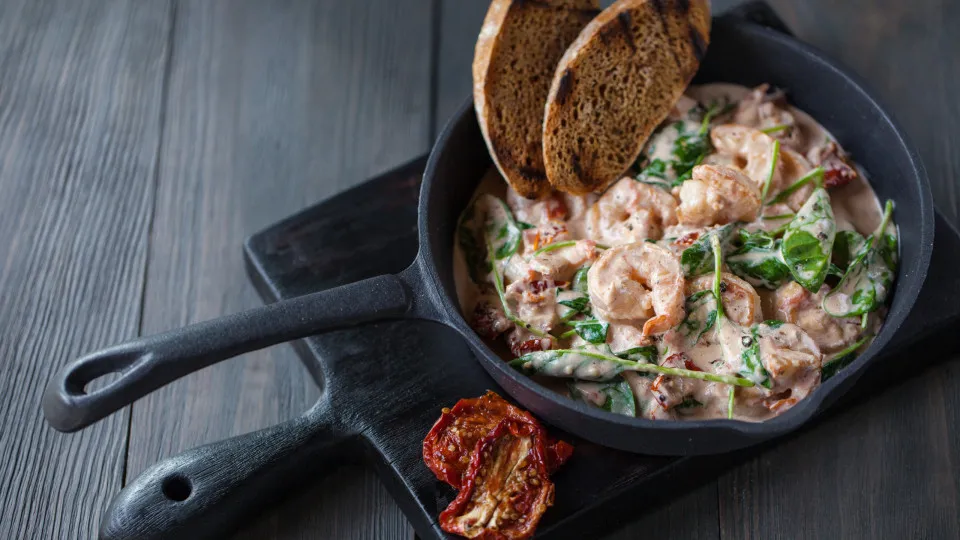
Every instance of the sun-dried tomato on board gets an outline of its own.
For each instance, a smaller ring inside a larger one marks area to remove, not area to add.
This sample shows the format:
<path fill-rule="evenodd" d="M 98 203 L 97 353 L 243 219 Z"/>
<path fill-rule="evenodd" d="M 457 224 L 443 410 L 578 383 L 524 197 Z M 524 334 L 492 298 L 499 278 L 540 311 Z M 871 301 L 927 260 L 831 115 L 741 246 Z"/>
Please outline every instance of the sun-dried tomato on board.
<path fill-rule="evenodd" d="M 440 514 L 439 521 L 444 531 L 468 537 L 489 540 L 517 540 L 531 538 L 546 508 L 553 504 L 554 486 L 548 476 L 542 427 L 512 418 L 505 418 L 485 437 L 478 442 L 463 481 L 463 488 L 453 502 Z"/>
<path fill-rule="evenodd" d="M 544 445 L 545 462 L 549 473 L 553 472 L 569 458 L 573 449 L 568 443 L 551 439 L 532 415 L 512 405 L 491 390 L 479 398 L 462 399 L 451 409 L 445 409 L 423 442 L 423 456 L 426 464 L 439 480 L 446 482 L 457 489 L 461 488 L 462 478 L 470 465 L 471 457 L 478 441 L 490 434 L 502 420 L 509 418 L 521 423 L 529 423 L 540 430 Z"/>

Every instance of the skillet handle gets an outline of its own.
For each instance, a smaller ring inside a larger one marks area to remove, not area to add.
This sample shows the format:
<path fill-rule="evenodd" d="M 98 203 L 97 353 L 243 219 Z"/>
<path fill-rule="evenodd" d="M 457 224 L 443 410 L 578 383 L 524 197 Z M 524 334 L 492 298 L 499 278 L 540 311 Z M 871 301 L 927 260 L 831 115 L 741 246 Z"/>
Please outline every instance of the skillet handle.
<path fill-rule="evenodd" d="M 86 355 L 63 368 L 48 385 L 43 397 L 43 409 L 47 422 L 58 431 L 71 432 L 86 427 L 180 377 L 237 355 L 326 331 L 340 329 L 365 322 L 403 317 L 410 311 L 412 300 L 407 287 L 398 276 L 384 275 L 331 289 L 281 301 L 247 311 L 136 339 Z M 110 373 L 119 373 L 119 377 L 103 387 L 89 392 L 84 388 L 97 378 Z"/>
<path fill-rule="evenodd" d="M 723 12 L 721 16 L 726 17 L 730 17 L 747 21 L 767 27 L 793 37 L 794 34 L 771 6 L 766 1 L 760 0 L 755 0 L 740 4 Z"/>
<path fill-rule="evenodd" d="M 357 454 L 359 437 L 339 430 L 329 419 L 324 406 L 319 404 L 304 415 L 276 426 L 193 449 L 155 464 L 125 487 L 113 500 L 101 524 L 100 535 L 101 540 L 120 540 L 203 539 L 224 537 L 248 519 L 255 516 L 316 476 L 321 470 Z"/>

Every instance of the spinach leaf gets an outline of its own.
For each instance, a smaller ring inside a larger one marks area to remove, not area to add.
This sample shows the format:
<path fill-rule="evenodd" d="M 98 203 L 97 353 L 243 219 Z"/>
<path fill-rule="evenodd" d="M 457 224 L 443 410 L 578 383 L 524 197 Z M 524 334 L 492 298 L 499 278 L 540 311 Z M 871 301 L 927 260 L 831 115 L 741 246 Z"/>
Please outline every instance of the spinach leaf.
<path fill-rule="evenodd" d="M 632 417 L 636 416 L 636 401 L 631 388 L 627 382 L 621 378 L 621 380 L 603 383 L 589 382 L 573 382 L 567 384 L 571 399 L 587 403 L 606 411 Z"/>
<path fill-rule="evenodd" d="M 713 269 L 713 249 L 711 243 L 711 237 L 715 236 L 719 239 L 721 246 L 727 245 L 731 237 L 734 225 L 728 224 L 710 230 L 701 235 L 696 241 L 682 252 L 680 257 L 682 266 L 686 277 L 691 278 L 708 272 Z"/>
<path fill-rule="evenodd" d="M 490 195 L 484 195 L 478 201 L 482 206 L 484 213 L 484 223 L 493 251 L 494 257 L 499 260 L 508 258 L 518 251 L 522 236 L 521 229 L 506 203 L 499 199 Z"/>
<path fill-rule="evenodd" d="M 504 288 L 503 278 L 496 258 L 491 235 L 492 231 L 488 228 L 485 237 L 485 242 L 487 249 L 487 261 L 491 266 L 495 289 L 506 317 L 520 328 L 522 328 L 539 337 L 547 337 L 548 334 L 532 326 L 531 324 L 524 321 L 514 314 L 507 301 Z"/>
<path fill-rule="evenodd" d="M 742 366 L 740 371 L 740 375 L 766 388 L 772 388 L 772 382 L 769 374 L 762 364 L 759 343 L 759 332 L 761 325 L 755 325 L 749 329 L 749 341 L 744 340 L 744 349 L 741 355 Z"/>
<path fill-rule="evenodd" d="M 475 283 L 480 283 L 483 275 L 490 271 L 484 253 L 482 242 L 478 240 L 474 222 L 475 212 L 475 204 L 471 203 L 459 217 L 457 231 L 458 242 L 466 264 L 470 279 Z"/>
<path fill-rule="evenodd" d="M 672 167 L 678 178 L 671 184 L 675 186 L 679 185 L 691 177 L 693 168 L 701 163 L 706 156 L 712 149 L 708 134 L 701 131 L 696 133 L 680 135 L 675 142 L 672 154 L 674 158 L 672 163 Z"/>
<path fill-rule="evenodd" d="M 704 334 L 715 327 L 718 316 L 717 303 L 710 290 L 703 290 L 690 295 L 685 301 L 685 318 L 677 327 L 678 331 L 686 338 L 691 345 L 695 345 Z"/>
<path fill-rule="evenodd" d="M 865 238 L 858 232 L 851 230 L 837 231 L 833 250 L 832 261 L 844 273 L 849 265 L 858 255 L 866 244 Z"/>
<path fill-rule="evenodd" d="M 609 327 L 609 323 L 593 319 L 581 320 L 571 322 L 575 332 L 582 338 L 588 342 L 594 344 L 602 344 L 606 342 L 607 335 Z"/>
<path fill-rule="evenodd" d="M 580 313 L 587 313 L 589 310 L 589 298 L 585 296 L 580 297 L 568 300 L 562 300 L 558 302 L 559 304 L 569 308 L 574 311 Z"/>
<path fill-rule="evenodd" d="M 686 396 L 682 402 L 678 404 L 673 407 L 675 409 L 687 409 L 699 407 L 703 407 L 705 405 L 701 402 L 700 402 L 691 396 Z"/>
<path fill-rule="evenodd" d="M 780 249 L 782 259 L 789 269 L 794 279 L 812 293 L 816 294 L 826 278 L 836 232 L 836 225 L 827 192 L 823 187 L 818 187 L 799 210 L 793 220 L 787 225 Z"/>
<path fill-rule="evenodd" d="M 821 382 L 824 382 L 833 376 L 857 358 L 857 352 L 872 336 L 865 336 L 850 346 L 836 353 L 822 365 L 821 372 Z"/>
<path fill-rule="evenodd" d="M 649 363 L 658 364 L 659 362 L 658 351 L 656 346 L 649 345 L 651 346 L 644 346 L 631 348 L 615 354 L 616 357 L 641 363 Z"/>
<path fill-rule="evenodd" d="M 510 361 L 511 367 L 533 374 L 593 381 L 609 381 L 624 371 L 632 371 L 682 377 L 747 387 L 755 386 L 753 382 L 740 377 L 676 368 L 666 367 L 651 363 L 641 363 L 623 359 L 609 354 L 581 349 L 554 349 L 552 350 L 532 352 Z"/>
<path fill-rule="evenodd" d="M 572 280 L 571 286 L 573 290 L 584 294 L 588 294 L 588 278 L 589 266 L 584 266 L 577 270 Z"/>
<path fill-rule="evenodd" d="M 726 262 L 732 273 L 746 280 L 752 285 L 775 289 L 790 277 L 790 270 L 780 257 L 780 240 L 774 238 L 764 231 L 758 231 L 754 233 L 741 229 L 739 233 L 739 247 L 726 258 Z"/>
<path fill-rule="evenodd" d="M 885 207 L 884 216 L 876 231 L 866 239 L 865 246 L 850 264 L 837 286 L 824 297 L 822 307 L 826 312 L 835 317 L 842 317 L 864 315 L 877 309 L 884 304 L 892 287 L 896 271 L 897 243 L 895 232 L 889 227 L 893 208 L 892 201 L 888 201 Z"/>

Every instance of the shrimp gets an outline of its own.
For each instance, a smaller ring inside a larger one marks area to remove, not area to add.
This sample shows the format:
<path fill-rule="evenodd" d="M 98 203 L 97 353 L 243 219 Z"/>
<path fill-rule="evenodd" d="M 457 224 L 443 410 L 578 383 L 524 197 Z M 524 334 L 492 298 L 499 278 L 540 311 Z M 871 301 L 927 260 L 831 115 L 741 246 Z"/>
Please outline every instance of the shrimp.
<path fill-rule="evenodd" d="M 569 225 L 580 220 L 595 197 L 594 195 L 579 196 L 556 192 L 552 192 L 537 199 L 527 199 L 508 187 L 505 200 L 518 221 L 534 226 L 523 231 L 523 254 L 528 254 L 550 243 L 568 240 L 579 236 L 580 231 L 570 229 Z"/>
<path fill-rule="evenodd" d="M 774 139 L 768 135 L 758 130 L 746 126 L 734 124 L 728 124 L 715 127 L 711 130 L 711 141 L 717 152 L 733 156 L 735 164 L 751 179 L 758 190 L 762 190 L 770 171 L 773 159 Z"/>
<path fill-rule="evenodd" d="M 640 182 L 625 176 L 603 194 L 597 202 L 591 206 L 586 215 L 586 233 L 588 237 L 601 244 L 618 245 L 640 242 L 647 239 L 661 239 L 664 228 L 677 224 L 677 203 L 671 194 L 657 187 Z"/>
<path fill-rule="evenodd" d="M 593 308 L 597 315 L 609 321 L 632 323 L 643 321 L 643 335 L 662 334 L 684 319 L 684 297 L 685 281 L 679 258 L 665 248 L 646 242 L 614 247 L 603 253 L 591 267 L 588 273 L 588 291 Z"/>
<path fill-rule="evenodd" d="M 572 245 L 544 252 L 534 256 L 530 262 L 530 269 L 554 281 L 569 281 L 577 270 L 584 264 L 593 260 L 597 257 L 597 251 L 596 244 L 590 240 L 579 240 Z"/>
<path fill-rule="evenodd" d="M 715 127 L 711 132 L 711 141 L 719 153 L 733 156 L 734 164 L 750 178 L 757 189 L 762 191 L 769 177 L 774 158 L 774 139 L 765 133 L 749 127 L 733 124 Z M 799 153 L 789 148 L 781 147 L 776 159 L 776 163 L 768 190 L 768 197 L 772 198 L 808 173 L 812 168 L 809 161 Z M 810 183 L 790 195 L 787 200 L 788 205 L 794 212 L 800 208 L 814 188 Z"/>
<path fill-rule="evenodd" d="M 826 313 L 821 306 L 822 299 L 830 290 L 829 286 L 823 284 L 817 294 L 812 294 L 796 282 L 790 282 L 777 289 L 774 298 L 777 319 L 795 324 L 804 330 L 824 353 L 831 353 L 844 349 L 857 341 L 862 334 L 861 321 L 859 317 L 835 318 Z"/>
<path fill-rule="evenodd" d="M 775 413 L 781 412 L 805 397 L 819 384 L 823 355 L 816 343 L 804 330 L 793 324 L 785 323 L 777 327 L 761 324 L 758 331 L 759 347 L 761 362 L 773 381 L 773 387 L 768 395 L 763 401 L 764 406 Z"/>
<path fill-rule="evenodd" d="M 700 165 L 693 168 L 692 178 L 681 185 L 679 189 L 680 204 L 676 213 L 681 224 L 701 227 L 725 224 L 738 221 L 754 221 L 761 207 L 760 191 L 754 186 L 749 178 L 736 169 L 728 167 L 711 165 Z"/>
<path fill-rule="evenodd" d="M 746 97 L 740 101 L 733 117 L 733 122 L 743 125 L 759 129 L 778 127 L 782 128 L 771 134 L 784 144 L 798 149 L 803 147 L 804 137 L 794 115 L 790 112 L 785 93 L 781 90 L 770 91 L 769 85 L 764 84 L 757 87 Z"/>
<path fill-rule="evenodd" d="M 724 272 L 721 276 L 721 297 L 725 314 L 731 320 L 744 327 L 748 327 L 763 320 L 760 297 L 752 285 L 735 275 Z M 688 284 L 687 297 L 699 291 L 712 289 L 714 278 L 713 274 L 706 274 L 695 279 Z"/>

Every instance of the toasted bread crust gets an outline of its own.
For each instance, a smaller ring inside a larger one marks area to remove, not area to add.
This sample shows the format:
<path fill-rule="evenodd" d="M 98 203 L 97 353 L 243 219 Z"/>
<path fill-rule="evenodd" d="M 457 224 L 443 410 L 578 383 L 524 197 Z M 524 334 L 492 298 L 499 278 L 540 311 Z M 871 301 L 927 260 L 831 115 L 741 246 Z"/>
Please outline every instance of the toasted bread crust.
<path fill-rule="evenodd" d="M 598 0 L 492 0 L 476 45 L 473 67 L 474 103 L 482 133 L 494 162 L 504 177 L 518 193 L 528 197 L 536 197 L 550 190 L 543 162 L 542 136 L 543 111 L 557 62 L 585 25 L 600 12 Z"/>
<path fill-rule="evenodd" d="M 577 195 L 602 189 L 621 176 L 634 163 L 651 133 L 666 116 L 695 74 L 709 42 L 710 14 L 707 0 L 618 0 L 587 25 L 559 62 L 551 86 L 545 111 L 543 139 L 545 169 L 550 183 L 556 189 Z"/>

